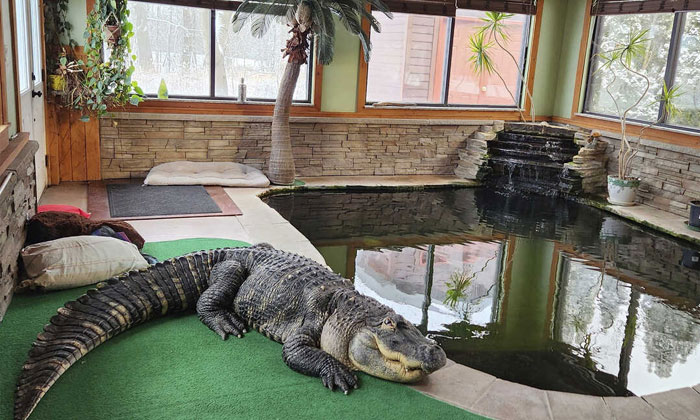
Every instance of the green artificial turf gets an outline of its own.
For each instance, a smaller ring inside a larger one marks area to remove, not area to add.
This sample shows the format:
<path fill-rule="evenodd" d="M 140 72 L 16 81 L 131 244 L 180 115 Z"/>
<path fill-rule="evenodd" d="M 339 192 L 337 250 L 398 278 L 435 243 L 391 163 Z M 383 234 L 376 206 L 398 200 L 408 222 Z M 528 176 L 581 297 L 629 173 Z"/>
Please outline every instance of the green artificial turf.
<path fill-rule="evenodd" d="M 29 419 L 226 419 L 233 418 L 258 419 L 337 418 L 410 419 L 434 418 L 449 419 L 481 419 L 479 416 L 430 398 L 408 387 L 360 374 L 360 388 L 347 396 L 324 388 L 319 379 L 305 376 L 290 370 L 282 361 L 281 346 L 252 331 L 242 339 L 233 338 L 223 341 L 199 322 L 196 315 L 190 313 L 157 319 L 119 335 L 92 351 L 68 370 L 47 393 Z M 0 419 L 12 419 L 15 382 L 34 337 L 59 307 L 83 293 L 86 287 L 51 293 L 15 296 L 0 328 Z M 229 246 L 246 246 L 243 242 L 213 239 L 191 239 L 147 244 L 144 251 L 162 260 L 197 250 Z"/>

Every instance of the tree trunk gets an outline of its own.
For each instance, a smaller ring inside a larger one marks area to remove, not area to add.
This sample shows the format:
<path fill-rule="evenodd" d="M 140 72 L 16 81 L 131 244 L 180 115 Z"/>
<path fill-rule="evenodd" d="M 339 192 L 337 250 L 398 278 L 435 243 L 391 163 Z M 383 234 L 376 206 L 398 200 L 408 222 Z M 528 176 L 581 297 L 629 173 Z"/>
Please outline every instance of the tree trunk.
<path fill-rule="evenodd" d="M 290 60 L 286 65 L 276 101 L 273 115 L 271 133 L 271 154 L 269 164 L 269 171 L 268 175 L 272 183 L 280 185 L 290 185 L 294 183 L 295 177 L 295 168 L 290 133 L 289 119 L 293 96 L 298 78 L 300 73 L 301 64 Z"/>

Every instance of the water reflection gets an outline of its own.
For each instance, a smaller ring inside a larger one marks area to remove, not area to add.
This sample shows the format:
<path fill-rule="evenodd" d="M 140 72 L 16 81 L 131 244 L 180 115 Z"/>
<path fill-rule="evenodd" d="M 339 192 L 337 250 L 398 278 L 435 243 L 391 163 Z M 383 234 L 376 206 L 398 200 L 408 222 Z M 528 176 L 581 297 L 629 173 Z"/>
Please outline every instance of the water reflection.
<path fill-rule="evenodd" d="M 540 197 L 505 196 L 484 190 L 465 189 L 398 193 L 306 193 L 269 198 L 269 203 L 314 242 L 334 270 L 354 280 L 356 289 L 385 303 L 438 340 L 453 360 L 505 379 L 541 388 L 597 395 L 642 395 L 700 383 L 700 325 L 698 314 L 700 299 L 700 254 L 693 246 L 647 230 L 589 207 L 562 200 Z"/>

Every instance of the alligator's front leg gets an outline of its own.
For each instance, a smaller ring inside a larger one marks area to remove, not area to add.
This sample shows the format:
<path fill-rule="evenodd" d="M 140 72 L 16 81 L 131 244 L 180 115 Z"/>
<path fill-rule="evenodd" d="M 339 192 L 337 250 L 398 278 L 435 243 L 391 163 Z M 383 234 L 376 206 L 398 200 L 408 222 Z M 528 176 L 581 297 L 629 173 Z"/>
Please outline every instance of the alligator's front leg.
<path fill-rule="evenodd" d="M 333 391 L 337 386 L 346 394 L 353 388 L 357 388 L 358 380 L 356 376 L 351 373 L 349 369 L 331 355 L 319 348 L 318 341 L 313 339 L 311 335 L 307 332 L 302 332 L 289 337 L 283 346 L 283 359 L 290 368 L 298 372 L 306 375 L 320 377 L 324 385 Z"/>
<path fill-rule="evenodd" d="M 228 260 L 216 264 L 212 269 L 210 276 L 209 286 L 200 297 L 197 303 L 197 312 L 201 321 L 224 340 L 231 334 L 241 338 L 246 331 L 244 322 L 233 312 L 233 301 L 237 292 L 247 275 L 241 264 L 237 261 Z"/>

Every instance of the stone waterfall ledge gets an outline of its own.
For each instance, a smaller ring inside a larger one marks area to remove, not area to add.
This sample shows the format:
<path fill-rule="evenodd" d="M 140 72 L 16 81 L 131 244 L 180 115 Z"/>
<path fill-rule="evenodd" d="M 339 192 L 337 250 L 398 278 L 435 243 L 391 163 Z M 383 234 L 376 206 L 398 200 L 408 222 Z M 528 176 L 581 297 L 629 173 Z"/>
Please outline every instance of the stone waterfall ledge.
<path fill-rule="evenodd" d="M 603 140 L 598 136 L 593 137 L 589 133 L 581 132 L 577 132 L 574 136 L 575 143 L 581 146 L 578 155 L 574 156 L 573 161 L 564 164 L 565 169 L 571 172 L 576 178 L 580 178 L 582 191 L 584 194 L 597 195 L 605 195 L 607 186 L 607 166 L 608 156 L 605 154 L 609 143 Z"/>
<path fill-rule="evenodd" d="M 26 233 L 25 224 L 27 219 L 36 213 L 36 193 L 34 156 L 39 146 L 35 141 L 29 141 L 24 146 L 15 159 L 9 164 L 8 169 L 0 175 L 0 184 L 4 181 L 8 175 L 12 174 L 6 186 L 0 193 L 0 244 L 2 244 L 0 251 L 0 321 L 1 321 L 10 302 L 13 290 L 19 275 L 19 253 L 25 241 Z"/>
<path fill-rule="evenodd" d="M 498 132 L 503 130 L 504 124 L 501 120 L 501 122 L 495 122 L 491 125 L 486 125 L 482 126 L 470 136 L 466 143 L 466 147 L 459 151 L 459 162 L 453 174 L 465 180 L 481 181 L 487 176 L 490 170 L 488 163 L 489 156 L 488 153 L 488 142 L 492 140 L 496 139 Z"/>
<path fill-rule="evenodd" d="M 396 175 L 452 175 L 459 159 L 458 152 L 466 147 L 468 138 L 482 127 L 494 125 L 492 121 L 448 120 L 417 120 L 292 118 L 291 131 L 297 176 L 373 176 Z M 101 166 L 103 179 L 144 177 L 152 167 L 161 163 L 181 160 L 200 161 L 230 161 L 242 163 L 266 170 L 268 163 L 270 148 L 270 117 L 218 116 L 197 116 L 170 114 L 165 119 L 162 115 L 114 113 L 112 117 L 101 119 Z"/>

